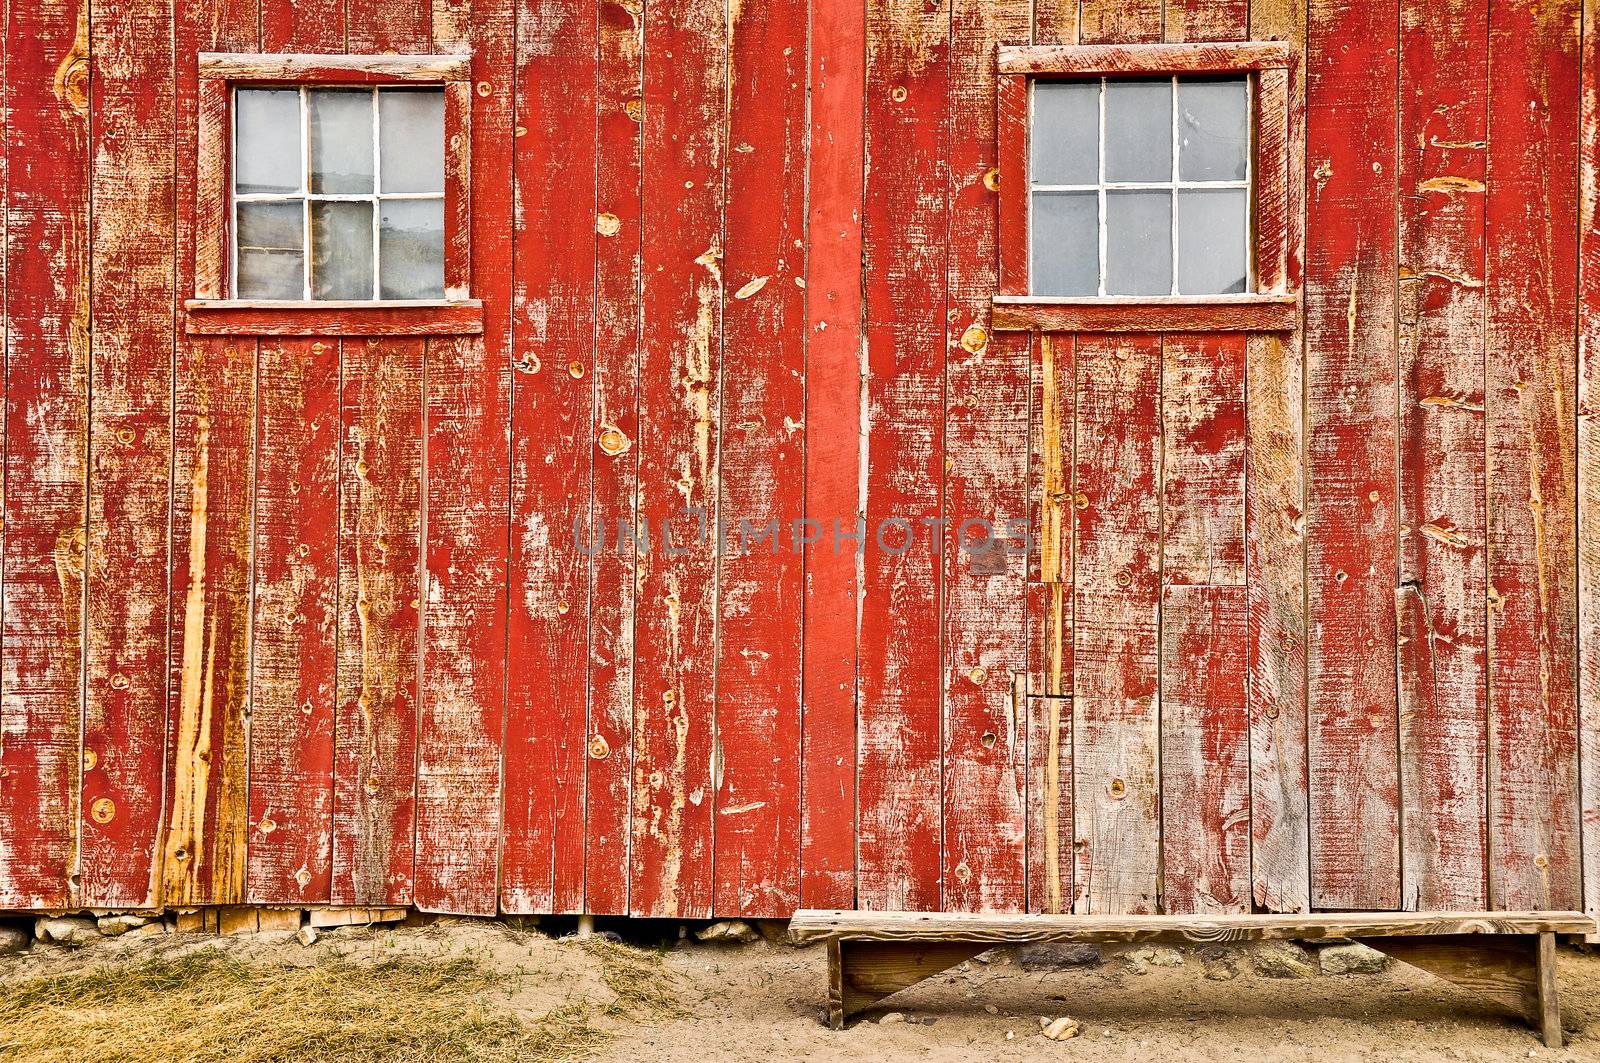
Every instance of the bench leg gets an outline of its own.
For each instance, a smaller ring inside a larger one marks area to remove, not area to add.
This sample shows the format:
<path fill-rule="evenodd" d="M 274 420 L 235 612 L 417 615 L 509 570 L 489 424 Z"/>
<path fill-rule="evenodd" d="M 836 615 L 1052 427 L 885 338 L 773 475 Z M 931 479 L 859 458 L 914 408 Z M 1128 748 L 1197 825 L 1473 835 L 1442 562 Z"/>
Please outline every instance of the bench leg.
<path fill-rule="evenodd" d="M 993 947 L 992 943 L 946 942 L 932 943 L 913 943 L 833 940 L 827 942 L 829 975 L 828 1024 L 835 1029 L 841 1029 L 847 1019 L 892 994 L 912 986 Z"/>
<path fill-rule="evenodd" d="M 1498 1001 L 1528 1020 L 1541 1034 L 1546 1045 L 1555 1049 L 1562 1046 L 1562 1033 L 1555 979 L 1555 936 L 1552 932 L 1535 935 L 1484 935 L 1470 934 L 1421 937 L 1387 937 L 1362 939 L 1364 944 L 1477 994 Z"/>

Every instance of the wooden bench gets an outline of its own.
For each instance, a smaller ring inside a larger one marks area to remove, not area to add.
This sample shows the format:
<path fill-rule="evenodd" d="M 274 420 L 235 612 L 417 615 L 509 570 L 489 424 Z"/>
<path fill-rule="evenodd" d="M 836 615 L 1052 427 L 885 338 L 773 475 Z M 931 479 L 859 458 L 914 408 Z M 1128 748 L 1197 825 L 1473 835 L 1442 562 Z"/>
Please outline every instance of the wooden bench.
<path fill-rule="evenodd" d="M 1264 940 L 1353 939 L 1480 995 L 1505 1004 L 1540 1030 L 1546 1046 L 1561 1047 L 1562 1036 L 1555 975 L 1555 936 L 1594 934 L 1595 921 L 1579 912 L 1361 913 L 1293 915 L 1161 916 L 994 915 L 802 910 L 791 921 L 790 936 L 798 944 L 826 941 L 829 966 L 828 1022 L 841 1029 L 849 1016 L 995 946 L 1035 943 L 1109 943 L 1162 942 L 1195 945 Z"/>

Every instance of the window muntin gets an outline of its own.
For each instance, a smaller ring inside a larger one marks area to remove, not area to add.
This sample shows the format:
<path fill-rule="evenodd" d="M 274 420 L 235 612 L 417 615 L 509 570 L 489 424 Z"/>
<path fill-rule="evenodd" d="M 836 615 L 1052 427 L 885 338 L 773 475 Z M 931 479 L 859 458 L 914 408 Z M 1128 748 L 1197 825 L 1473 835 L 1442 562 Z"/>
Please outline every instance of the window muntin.
<path fill-rule="evenodd" d="M 1030 108 L 1029 213 L 1030 289 L 1039 296 L 1188 296 L 1239 293 L 1251 291 L 1251 84 L 1246 75 L 1034 80 Z"/>
<path fill-rule="evenodd" d="M 354 87 L 318 86 L 235 89 L 233 287 L 236 298 L 275 300 L 437 300 L 445 296 L 444 228 L 445 194 L 444 88 L 440 87 Z"/>

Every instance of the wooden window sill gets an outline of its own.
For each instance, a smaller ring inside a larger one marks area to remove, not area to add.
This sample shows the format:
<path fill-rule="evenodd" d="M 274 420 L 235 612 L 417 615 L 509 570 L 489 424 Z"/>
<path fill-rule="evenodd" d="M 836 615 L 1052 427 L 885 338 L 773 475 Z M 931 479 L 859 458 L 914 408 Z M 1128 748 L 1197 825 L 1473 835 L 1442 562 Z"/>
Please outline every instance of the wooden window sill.
<path fill-rule="evenodd" d="M 319 302 L 250 300 L 195 300 L 186 300 L 187 332 L 192 335 L 235 336 L 383 336 L 479 335 L 484 331 L 482 300 Z"/>
<path fill-rule="evenodd" d="M 1292 294 L 1248 294 L 1204 297 L 1093 297 L 994 296 L 992 302 L 992 328 L 1002 331 L 1075 332 L 1203 332 L 1230 331 L 1278 332 L 1290 331 L 1298 324 L 1299 296 Z"/>

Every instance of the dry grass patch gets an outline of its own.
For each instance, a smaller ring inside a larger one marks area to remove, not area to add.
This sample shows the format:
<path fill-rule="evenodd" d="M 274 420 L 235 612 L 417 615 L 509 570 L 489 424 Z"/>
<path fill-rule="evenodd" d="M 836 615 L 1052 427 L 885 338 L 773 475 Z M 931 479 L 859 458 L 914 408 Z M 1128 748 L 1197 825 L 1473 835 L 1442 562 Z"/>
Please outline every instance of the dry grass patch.
<path fill-rule="evenodd" d="M 241 958 L 210 948 L 0 985 L 0 1060 L 36 1063 L 163 1063 L 173 1059 L 206 1063 L 405 1063 L 455 1059 L 468 1063 L 550 1063 L 587 1058 L 610 1038 L 593 1020 L 603 1015 L 650 1021 L 678 1014 L 660 956 L 620 946 L 591 947 L 615 1000 L 571 1003 L 530 1019 L 518 1014 L 508 1000 L 527 976 L 495 970 L 473 956 L 389 958 L 366 962 L 321 952 L 309 965 Z"/>

